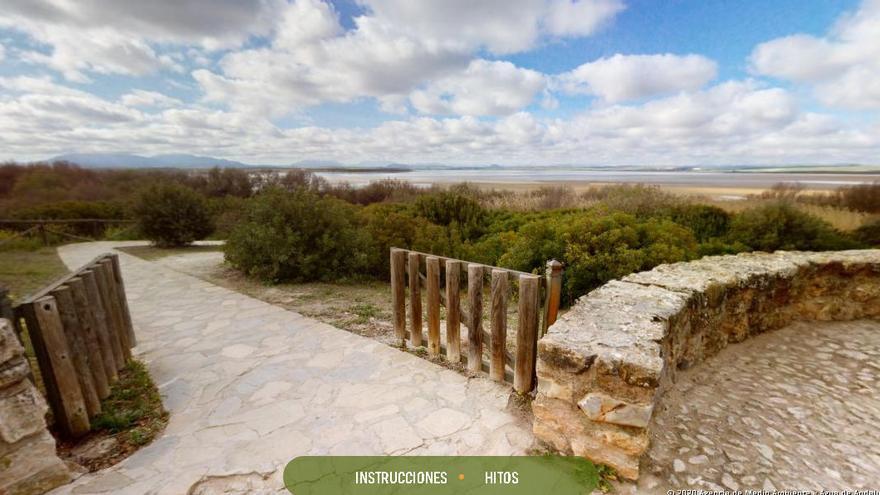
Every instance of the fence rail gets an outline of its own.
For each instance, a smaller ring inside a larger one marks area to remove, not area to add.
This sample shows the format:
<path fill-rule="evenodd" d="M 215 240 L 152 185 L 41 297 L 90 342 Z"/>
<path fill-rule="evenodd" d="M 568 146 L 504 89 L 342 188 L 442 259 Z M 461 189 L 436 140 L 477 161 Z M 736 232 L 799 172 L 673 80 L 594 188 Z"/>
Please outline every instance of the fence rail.
<path fill-rule="evenodd" d="M 401 345 L 405 347 L 407 339 L 413 347 L 426 346 L 429 357 L 444 357 L 449 362 L 458 364 L 463 361 L 471 372 L 486 371 L 493 380 L 510 382 L 518 393 L 526 393 L 534 389 L 537 338 L 556 320 L 560 300 L 562 265 L 556 261 L 548 261 L 546 277 L 533 274 L 404 249 L 392 248 L 390 254 L 393 319 L 395 334 Z M 515 337 L 515 352 L 511 353 L 507 347 L 508 308 L 510 296 L 516 290 L 518 320 Z M 489 278 L 489 331 L 485 330 L 483 324 L 484 281 Z M 446 308 L 446 342 L 441 342 L 440 307 Z M 461 354 L 461 325 L 467 329 L 467 356 Z M 461 305 L 462 284 L 467 286 L 467 307 Z M 427 317 L 427 344 L 423 337 L 423 316 Z M 426 310 L 423 315 L 422 289 L 425 293 Z M 484 345 L 488 346 L 488 361 L 483 358 Z M 409 299 L 409 328 L 407 328 L 407 294 Z"/>
<path fill-rule="evenodd" d="M 68 225 L 81 227 L 89 225 L 92 236 L 99 237 L 101 230 L 100 226 L 117 224 L 134 226 L 135 220 L 121 219 L 79 218 L 77 219 L 0 219 L 0 227 L 7 226 L 12 226 L 13 228 L 30 227 L 16 231 L 12 237 L 0 241 L 0 246 L 9 243 L 13 240 L 31 235 L 39 235 L 44 245 L 49 245 L 49 234 L 56 235 L 82 241 L 94 241 L 95 239 L 53 228 L 53 226 L 64 226 Z"/>
<path fill-rule="evenodd" d="M 13 312 L 16 326 L 20 331 L 23 322 L 32 343 L 46 391 L 47 399 L 62 434 L 74 438 L 84 436 L 91 428 L 90 420 L 102 411 L 100 401 L 110 395 L 110 386 L 118 380 L 118 373 L 131 357 L 131 349 L 136 343 L 118 258 L 116 254 L 103 254 L 75 271 L 42 288 L 16 305 Z"/>

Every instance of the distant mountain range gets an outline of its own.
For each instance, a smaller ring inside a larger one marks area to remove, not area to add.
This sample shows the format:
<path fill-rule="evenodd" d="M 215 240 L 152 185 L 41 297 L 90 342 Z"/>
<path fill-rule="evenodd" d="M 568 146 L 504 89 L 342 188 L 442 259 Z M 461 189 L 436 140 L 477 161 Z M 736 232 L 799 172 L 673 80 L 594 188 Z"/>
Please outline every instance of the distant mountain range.
<path fill-rule="evenodd" d="M 574 170 L 582 171 L 591 170 L 608 171 L 705 172 L 781 173 L 786 172 L 815 173 L 880 173 L 880 166 L 841 163 L 832 165 L 707 165 L 703 166 L 597 165 L 558 164 L 553 166 L 539 167 L 519 165 L 513 166 L 494 164 L 458 165 L 435 163 L 408 164 L 391 162 L 373 161 L 349 164 L 331 160 L 303 160 L 284 165 L 263 165 L 189 154 L 166 154 L 147 156 L 125 153 L 70 153 L 51 158 L 47 161 L 68 161 L 87 168 L 137 168 L 141 169 L 160 168 L 202 169 L 215 167 L 228 168 L 250 168 L 275 169 L 298 168 L 348 173 L 367 172 L 449 171 L 464 170 L 532 170 L 536 168 Z"/>
<path fill-rule="evenodd" d="M 68 161 L 87 168 L 198 168 L 227 167 L 231 168 L 246 167 L 251 166 L 240 162 L 209 157 L 185 154 L 167 154 L 151 156 L 144 156 L 121 153 L 74 153 L 56 156 L 48 161 Z"/>

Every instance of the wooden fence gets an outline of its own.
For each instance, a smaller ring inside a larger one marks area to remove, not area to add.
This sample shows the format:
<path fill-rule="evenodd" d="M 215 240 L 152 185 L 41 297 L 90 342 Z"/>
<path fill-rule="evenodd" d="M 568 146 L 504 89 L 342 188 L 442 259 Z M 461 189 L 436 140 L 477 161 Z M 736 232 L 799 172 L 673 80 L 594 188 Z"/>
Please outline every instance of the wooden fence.
<path fill-rule="evenodd" d="M 390 254 L 394 333 L 404 347 L 407 339 L 413 347 L 425 346 L 431 357 L 443 356 L 451 363 L 465 362 L 471 372 L 487 371 L 493 380 L 511 382 L 518 393 L 527 393 L 535 387 L 535 365 L 537 340 L 556 319 L 560 302 L 562 267 L 558 261 L 548 261 L 546 277 L 393 247 Z M 515 352 L 511 353 L 507 345 L 507 325 L 508 303 L 512 290 L 516 290 L 518 321 L 515 338 Z M 484 284 L 488 277 L 490 281 L 489 331 L 484 330 L 483 319 Z M 446 309 L 446 342 L 441 343 L 440 306 Z M 422 290 L 426 291 L 427 344 L 422 333 L 423 324 Z M 467 356 L 461 354 L 461 325 L 467 328 Z M 467 308 L 461 305 L 462 286 L 466 287 Z M 483 345 L 488 344 L 490 358 L 487 363 L 483 358 Z M 406 294 L 409 298 L 409 329 L 407 329 Z"/>
<path fill-rule="evenodd" d="M 100 401 L 110 395 L 110 386 L 118 380 L 118 373 L 131 357 L 131 348 L 136 344 L 117 254 L 105 254 L 38 291 L 15 306 L 14 313 L 16 327 L 21 331 L 23 322 L 33 346 L 45 388 L 47 399 L 61 433 L 72 438 L 80 437 L 90 430 L 90 420 L 102 411 Z"/>
<path fill-rule="evenodd" d="M 0 246 L 17 238 L 22 238 L 32 235 L 39 236 L 44 246 L 50 245 L 50 234 L 81 241 L 94 241 L 102 236 L 105 228 L 110 225 L 127 225 L 134 226 L 135 220 L 115 219 L 81 218 L 83 219 L 0 219 L 0 228 L 13 228 L 15 233 L 11 238 L 0 241 Z M 84 236 L 61 230 L 55 227 L 76 227 L 81 234 L 84 229 L 91 237 Z"/>

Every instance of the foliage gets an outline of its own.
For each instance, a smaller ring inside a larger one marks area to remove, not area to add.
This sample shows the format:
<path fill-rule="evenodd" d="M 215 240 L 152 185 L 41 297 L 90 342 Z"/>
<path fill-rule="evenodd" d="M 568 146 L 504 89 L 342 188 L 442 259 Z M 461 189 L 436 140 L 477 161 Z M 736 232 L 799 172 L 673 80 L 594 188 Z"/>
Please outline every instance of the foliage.
<path fill-rule="evenodd" d="M 683 204 L 667 209 L 668 217 L 674 222 L 690 229 L 698 242 L 705 242 L 715 238 L 721 238 L 727 234 L 730 226 L 731 215 L 722 209 L 715 206 L 698 204 Z"/>
<path fill-rule="evenodd" d="M 212 232 L 213 228 L 205 197 L 190 188 L 174 183 L 164 183 L 151 186 L 140 194 L 133 209 L 140 231 L 150 240 L 161 247 L 183 246 L 206 237 Z"/>
<path fill-rule="evenodd" d="M 484 233 L 487 219 L 487 213 L 477 200 L 465 194 L 454 191 L 442 191 L 435 193 L 421 196 L 416 199 L 414 206 L 417 215 L 435 224 L 447 227 L 454 231 L 458 231 L 463 239 L 475 239 Z"/>
<path fill-rule="evenodd" d="M 127 451 L 151 442 L 167 423 L 168 415 L 162 404 L 161 397 L 144 364 L 136 360 L 130 360 L 120 372 L 118 381 L 112 386 L 110 395 L 101 402 L 102 412 L 92 420 L 93 433 L 111 433 L 120 443 L 119 451 Z M 99 465 L 92 468 L 104 467 Z"/>
<path fill-rule="evenodd" d="M 385 203 L 377 203 L 364 208 L 359 212 L 358 219 L 367 240 L 366 261 L 368 273 L 374 276 L 384 278 L 389 271 L 389 254 L 391 246 L 450 256 L 457 255 L 456 246 L 461 243 L 450 240 L 450 234 L 443 226 L 436 225 L 421 217 L 415 216 L 408 205 Z"/>
<path fill-rule="evenodd" d="M 537 220 L 522 226 L 498 262 L 502 266 L 524 271 L 541 272 L 549 259 L 557 259 L 565 264 L 566 295 L 569 301 L 610 280 L 637 271 L 646 270 L 663 263 L 692 259 L 697 255 L 697 244 L 692 233 L 687 229 L 667 219 L 640 219 L 633 215 L 621 212 L 608 212 L 601 209 L 592 209 L 584 211 L 562 213 L 551 219 Z"/>
<path fill-rule="evenodd" d="M 867 223 L 857 229 L 854 233 L 855 238 L 867 246 L 880 247 L 880 219 L 875 220 L 875 221 Z"/>
<path fill-rule="evenodd" d="M 839 232 L 821 219 L 798 210 L 788 202 L 780 202 L 746 210 L 735 216 L 731 224 L 728 238 L 731 243 L 740 243 L 750 250 L 766 251 L 771 252 L 777 250 L 833 250 L 857 247 L 858 243 Z"/>
<path fill-rule="evenodd" d="M 234 266 L 249 274 L 267 281 L 310 281 L 329 280 L 355 276 L 362 272 L 366 264 L 366 240 L 362 231 L 357 228 L 355 207 L 338 199 L 321 196 L 303 188 L 289 192 L 275 188 L 260 193 L 249 202 L 245 220 L 233 229 L 225 247 L 225 258 Z"/>

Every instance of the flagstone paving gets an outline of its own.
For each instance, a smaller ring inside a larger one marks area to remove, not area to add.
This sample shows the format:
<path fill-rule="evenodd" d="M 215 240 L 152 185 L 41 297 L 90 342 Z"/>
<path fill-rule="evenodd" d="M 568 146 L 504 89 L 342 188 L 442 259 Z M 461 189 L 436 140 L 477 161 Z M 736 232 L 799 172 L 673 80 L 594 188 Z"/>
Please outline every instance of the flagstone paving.
<path fill-rule="evenodd" d="M 282 493 L 280 476 L 285 464 L 295 456 L 326 454 L 369 455 L 510 455 L 525 454 L 533 442 L 530 424 L 508 406 L 509 388 L 481 378 L 468 378 L 407 353 L 153 263 L 120 252 L 122 269 L 138 342 L 135 352 L 147 365 L 171 415 L 166 431 L 154 442 L 112 468 L 84 476 L 52 493 L 62 494 L 115 493 L 147 494 L 222 493 Z M 59 247 L 60 258 L 73 269 L 102 253 L 132 242 L 94 242 Z"/>

